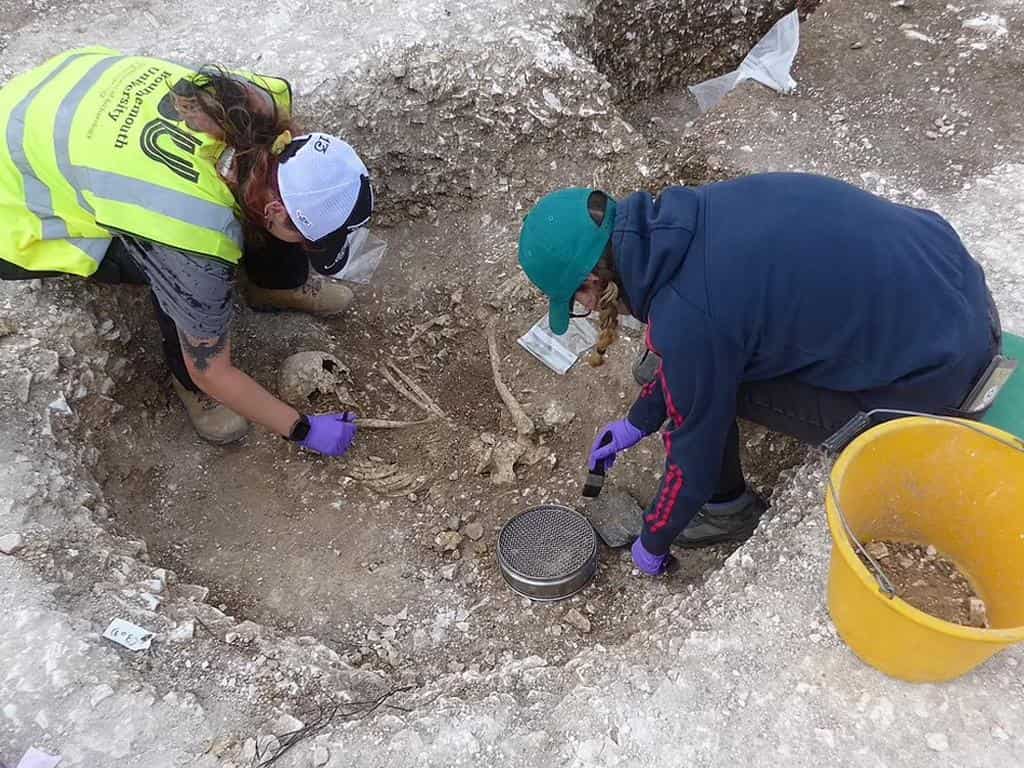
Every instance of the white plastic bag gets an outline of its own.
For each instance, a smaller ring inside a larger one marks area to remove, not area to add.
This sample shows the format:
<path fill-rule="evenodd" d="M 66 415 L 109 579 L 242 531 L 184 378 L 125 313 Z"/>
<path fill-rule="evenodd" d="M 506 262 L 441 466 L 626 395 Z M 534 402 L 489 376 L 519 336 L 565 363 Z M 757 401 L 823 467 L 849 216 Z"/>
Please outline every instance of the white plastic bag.
<path fill-rule="evenodd" d="M 791 92 L 796 86 L 796 82 L 789 74 L 799 46 L 799 12 L 795 10 L 778 21 L 747 55 L 738 68 L 734 71 L 689 87 L 696 99 L 701 112 L 706 112 L 718 104 L 722 98 L 744 80 L 753 79 L 781 93 Z"/>
<path fill-rule="evenodd" d="M 380 264 L 386 251 L 387 245 L 386 241 L 373 236 L 367 227 L 362 227 L 352 232 L 348 238 L 349 255 L 345 267 L 332 277 L 336 279 L 354 283 L 365 284 L 369 283 Z"/>

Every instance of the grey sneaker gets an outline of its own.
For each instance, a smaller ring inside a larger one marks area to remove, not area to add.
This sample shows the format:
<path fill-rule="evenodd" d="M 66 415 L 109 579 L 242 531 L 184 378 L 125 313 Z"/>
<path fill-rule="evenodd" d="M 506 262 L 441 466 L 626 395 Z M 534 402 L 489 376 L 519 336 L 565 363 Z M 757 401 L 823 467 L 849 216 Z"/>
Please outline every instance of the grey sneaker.
<path fill-rule="evenodd" d="M 640 386 L 644 386 L 654 381 L 661 361 L 659 357 L 648 349 L 645 349 L 633 364 L 632 373 L 635 380 Z"/>
<path fill-rule="evenodd" d="M 696 548 L 721 543 L 745 540 L 754 532 L 762 515 L 767 508 L 766 503 L 756 494 L 749 489 L 735 501 L 717 504 L 706 503 L 675 540 L 674 545 L 686 548 Z"/>

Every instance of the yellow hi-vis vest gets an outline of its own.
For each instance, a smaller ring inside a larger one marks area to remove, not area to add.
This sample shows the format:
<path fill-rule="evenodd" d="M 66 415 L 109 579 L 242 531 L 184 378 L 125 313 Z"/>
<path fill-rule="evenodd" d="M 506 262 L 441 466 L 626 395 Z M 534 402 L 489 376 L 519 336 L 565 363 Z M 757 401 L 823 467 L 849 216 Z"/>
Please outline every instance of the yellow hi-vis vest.
<path fill-rule="evenodd" d="M 32 271 L 57 271 L 84 276 L 94 274 L 115 232 L 122 232 L 172 247 L 235 263 L 241 258 L 242 235 L 233 195 L 215 168 L 225 143 L 206 134 L 189 129 L 174 108 L 170 89 L 190 82 L 195 70 L 153 58 L 125 56 L 104 47 L 68 51 L 17 77 L 0 89 L 0 259 Z M 286 81 L 238 73 L 267 92 L 285 115 L 291 114 L 291 93 Z"/>

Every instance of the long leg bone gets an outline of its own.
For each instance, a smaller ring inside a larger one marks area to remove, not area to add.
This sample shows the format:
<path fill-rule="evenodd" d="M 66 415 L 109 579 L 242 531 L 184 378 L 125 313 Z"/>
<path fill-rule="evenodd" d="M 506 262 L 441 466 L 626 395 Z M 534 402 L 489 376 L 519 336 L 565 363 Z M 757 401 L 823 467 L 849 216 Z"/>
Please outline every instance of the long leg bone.
<path fill-rule="evenodd" d="M 488 322 L 486 331 L 494 382 L 496 388 L 500 396 L 510 413 L 518 433 L 523 436 L 532 436 L 535 431 L 535 425 L 531 419 L 502 380 L 500 374 L 500 359 L 497 342 L 496 333 L 497 316 L 493 316 Z"/>

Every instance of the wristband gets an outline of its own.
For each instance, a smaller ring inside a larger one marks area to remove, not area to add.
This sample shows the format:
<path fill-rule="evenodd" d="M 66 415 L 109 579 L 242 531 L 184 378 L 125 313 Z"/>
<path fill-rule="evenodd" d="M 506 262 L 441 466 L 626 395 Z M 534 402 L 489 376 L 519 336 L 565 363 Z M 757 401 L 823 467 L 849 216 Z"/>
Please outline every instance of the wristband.
<path fill-rule="evenodd" d="M 310 423 L 308 417 L 304 415 L 300 415 L 299 419 L 294 424 L 286 438 L 288 440 L 292 442 L 302 442 L 307 438 L 310 430 Z"/>

